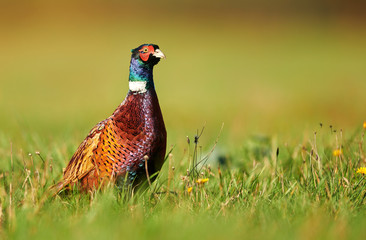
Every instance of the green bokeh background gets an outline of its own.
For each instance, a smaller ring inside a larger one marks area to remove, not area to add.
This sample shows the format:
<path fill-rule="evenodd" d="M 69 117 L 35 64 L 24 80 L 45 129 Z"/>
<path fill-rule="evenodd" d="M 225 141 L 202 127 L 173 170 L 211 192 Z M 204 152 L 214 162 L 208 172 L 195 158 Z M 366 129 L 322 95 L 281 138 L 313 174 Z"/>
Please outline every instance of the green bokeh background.
<path fill-rule="evenodd" d="M 17 239 L 34 238 L 76 238 L 81 239 L 112 238 L 185 239 L 189 238 L 214 239 L 249 237 L 275 239 L 295 238 L 310 239 L 360 238 L 365 230 L 364 179 L 353 168 L 364 165 L 364 131 L 360 131 L 366 118 L 366 24 L 365 5 L 358 0 L 243 0 L 119 1 L 115 0 L 63 1 L 40 1 L 0 0 L 0 236 Z M 151 196 L 156 189 L 137 195 L 126 204 L 117 200 L 112 191 L 95 195 L 92 200 L 74 195 L 69 199 L 54 198 L 45 203 L 41 196 L 48 186 L 59 179 L 73 152 L 95 124 L 109 116 L 123 100 L 128 90 L 128 74 L 131 49 L 143 43 L 157 43 L 168 58 L 155 67 L 154 78 L 168 133 L 168 145 L 175 145 L 171 165 L 165 164 L 157 184 L 164 191 L 170 167 L 176 166 L 172 187 L 180 196 L 163 198 L 156 202 Z M 186 135 L 192 140 L 198 129 L 205 125 L 205 130 L 199 142 L 198 159 L 204 157 L 214 144 L 223 122 L 225 126 L 210 160 L 212 171 L 207 185 L 194 188 L 191 196 L 186 193 L 187 182 L 182 180 L 193 154 L 193 143 L 188 148 Z M 333 149 L 344 149 L 342 157 L 332 156 Z M 214 161 L 222 159 L 222 178 Z M 342 133 L 328 131 L 330 124 L 335 130 L 343 129 Z"/>
<path fill-rule="evenodd" d="M 352 128 L 360 126 L 365 119 L 366 81 L 366 21 L 362 14 L 364 6 L 354 1 L 191 1 L 65 1 L 61 2 L 41 1 L 2 1 L 0 9 L 0 132 L 13 142 L 21 141 L 32 135 L 48 141 L 73 138 L 79 143 L 95 124 L 109 116 L 124 98 L 128 90 L 128 69 L 131 49 L 143 43 L 157 43 L 168 58 L 155 67 L 154 75 L 156 87 L 168 131 L 169 144 L 184 145 L 187 135 L 192 136 L 205 124 L 205 133 L 202 140 L 211 142 L 218 134 L 221 124 L 225 123 L 220 145 L 231 148 L 241 146 L 243 139 L 252 134 L 276 135 L 285 138 L 301 135 L 305 129 L 314 129 L 321 121 L 326 126 L 332 125 L 338 128 Z"/>

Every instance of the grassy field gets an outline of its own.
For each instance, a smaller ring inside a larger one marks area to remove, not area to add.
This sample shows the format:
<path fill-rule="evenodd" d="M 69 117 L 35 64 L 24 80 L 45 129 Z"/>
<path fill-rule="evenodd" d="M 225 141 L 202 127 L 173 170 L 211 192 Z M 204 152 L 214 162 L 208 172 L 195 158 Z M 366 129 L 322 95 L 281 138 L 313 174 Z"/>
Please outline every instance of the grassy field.
<path fill-rule="evenodd" d="M 68 196 L 47 197 L 47 188 L 59 177 L 62 164 L 72 153 L 72 144 L 67 148 L 54 147 L 51 154 L 53 158 L 44 157 L 41 153 L 27 154 L 23 152 L 11 152 L 12 146 L 2 137 L 2 151 L 9 155 L 6 159 L 10 170 L 2 172 L 0 176 L 1 221 L 0 236 L 13 239 L 35 238 L 40 239 L 98 239 L 102 238 L 163 239 L 185 239 L 189 238 L 206 239 L 215 239 L 244 237 L 270 239 L 300 238 L 305 239 L 358 239 L 365 236 L 365 192 L 366 182 L 365 175 L 355 171 L 365 163 L 364 129 L 358 128 L 350 138 L 344 138 L 342 132 L 335 132 L 326 127 L 319 128 L 317 133 L 304 144 L 292 145 L 278 143 L 276 138 L 259 138 L 247 139 L 240 150 L 219 157 L 220 165 L 214 162 L 197 168 L 192 168 L 194 162 L 205 161 L 207 156 L 201 152 L 199 144 L 187 143 L 184 155 L 170 155 L 157 181 L 145 190 L 132 193 L 121 193 L 112 187 L 89 196 L 81 195 L 76 192 Z M 40 149 L 48 149 L 50 143 L 45 143 Z"/>
<path fill-rule="evenodd" d="M 102 238 L 125 239 L 232 239 L 236 238 L 267 239 L 361 239 L 366 236 L 366 178 L 356 170 L 366 166 L 364 135 L 366 74 L 366 32 L 363 22 L 348 18 L 284 17 L 269 15 L 242 15 L 239 10 L 230 12 L 220 8 L 204 14 L 186 9 L 174 11 L 161 5 L 148 5 L 135 14 L 135 5 L 99 5 L 95 2 L 86 5 L 51 5 L 41 1 L 21 7 L 0 7 L 0 192 L 0 239 L 98 239 Z M 144 42 L 157 43 L 168 58 L 154 69 L 154 78 L 168 133 L 168 147 L 173 149 L 156 182 L 144 191 L 122 194 L 112 187 L 88 197 L 76 192 L 69 196 L 47 197 L 47 188 L 61 177 L 62 169 L 93 125 L 110 115 L 124 98 L 128 88 L 127 80 L 130 50 Z M 193 163 L 202 160 L 206 163 L 191 173 Z M 194 137 L 204 126 L 204 132 L 195 146 Z"/>

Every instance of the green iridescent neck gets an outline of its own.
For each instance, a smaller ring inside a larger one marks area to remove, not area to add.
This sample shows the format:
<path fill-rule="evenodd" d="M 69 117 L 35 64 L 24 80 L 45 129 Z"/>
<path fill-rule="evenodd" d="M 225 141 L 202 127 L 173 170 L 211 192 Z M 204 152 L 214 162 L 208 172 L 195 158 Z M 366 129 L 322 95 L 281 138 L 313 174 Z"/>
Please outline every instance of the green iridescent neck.
<path fill-rule="evenodd" d="M 132 82 L 146 82 L 146 89 L 153 87 L 154 87 L 153 78 L 153 67 L 147 64 L 145 64 L 140 60 L 139 59 L 131 58 L 130 68 L 129 81 Z"/>

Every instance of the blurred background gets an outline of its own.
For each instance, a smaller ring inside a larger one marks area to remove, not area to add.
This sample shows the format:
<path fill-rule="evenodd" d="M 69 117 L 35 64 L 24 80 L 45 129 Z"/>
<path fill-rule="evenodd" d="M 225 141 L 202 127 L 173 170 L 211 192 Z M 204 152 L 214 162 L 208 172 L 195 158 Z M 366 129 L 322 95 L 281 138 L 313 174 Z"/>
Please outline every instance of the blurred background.
<path fill-rule="evenodd" d="M 14 142 L 26 141 L 29 136 L 37 136 L 44 141 L 67 141 L 71 138 L 78 144 L 95 124 L 109 116 L 125 97 L 128 90 L 128 77 L 130 50 L 144 43 L 156 43 L 167 56 L 154 70 L 155 84 L 168 131 L 169 144 L 185 144 L 186 136 L 192 136 L 205 124 L 203 140 L 211 143 L 216 138 L 222 123 L 226 124 L 219 144 L 230 148 L 240 146 L 245 138 L 253 134 L 276 135 L 284 139 L 303 134 L 304 130 L 316 128 L 321 123 L 347 129 L 359 127 L 366 118 L 366 18 L 364 1 L 310 0 L 297 1 L 281 0 L 274 1 L 234 0 L 199 0 L 173 1 L 162 0 L 150 1 L 137 0 L 133 1 L 9 1 L 0 2 L 0 134 Z"/>

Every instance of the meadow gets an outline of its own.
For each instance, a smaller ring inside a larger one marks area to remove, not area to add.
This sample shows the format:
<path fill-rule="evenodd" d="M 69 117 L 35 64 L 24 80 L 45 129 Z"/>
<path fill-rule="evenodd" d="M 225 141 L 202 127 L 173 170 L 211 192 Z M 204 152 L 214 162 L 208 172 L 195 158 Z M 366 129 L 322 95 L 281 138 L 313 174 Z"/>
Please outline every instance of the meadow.
<path fill-rule="evenodd" d="M 86 8 L 41 4 L 12 9 L 12 14 L 1 13 L 0 67 L 0 239 L 7 239 L 128 239 L 232 239 L 237 238 L 268 239 L 359 239 L 366 236 L 366 183 L 365 174 L 356 171 L 366 166 L 365 149 L 366 93 L 366 32 L 363 22 L 342 18 L 254 16 L 218 11 L 203 16 L 197 12 L 175 12 L 159 7 L 160 15 L 143 8 L 138 17 L 130 11 L 134 5 L 121 9 L 91 5 Z M 108 117 L 124 98 L 128 88 L 127 80 L 130 50 L 144 42 L 156 43 L 167 56 L 154 70 L 155 83 L 168 133 L 168 149 L 172 149 L 157 180 L 144 190 L 120 192 L 112 187 L 88 196 L 76 192 L 67 196 L 48 197 L 47 189 L 61 177 L 62 170 L 90 129 L 98 122 Z"/>

